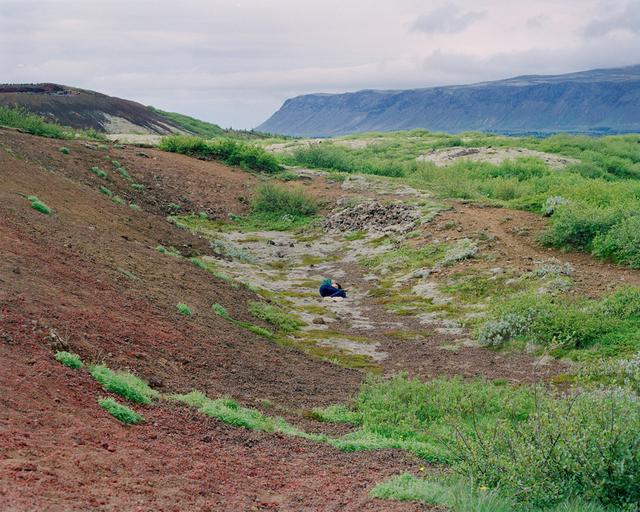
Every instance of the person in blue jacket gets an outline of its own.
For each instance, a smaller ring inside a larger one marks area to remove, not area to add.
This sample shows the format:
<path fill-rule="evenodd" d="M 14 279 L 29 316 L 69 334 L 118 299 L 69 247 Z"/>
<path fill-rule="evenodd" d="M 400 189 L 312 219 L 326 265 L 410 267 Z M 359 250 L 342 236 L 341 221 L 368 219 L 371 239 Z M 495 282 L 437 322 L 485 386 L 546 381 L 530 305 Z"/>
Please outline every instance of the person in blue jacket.
<path fill-rule="evenodd" d="M 322 283 L 319 290 L 322 297 L 337 297 L 346 298 L 346 292 L 342 288 L 339 283 L 330 279 L 325 279 Z"/>

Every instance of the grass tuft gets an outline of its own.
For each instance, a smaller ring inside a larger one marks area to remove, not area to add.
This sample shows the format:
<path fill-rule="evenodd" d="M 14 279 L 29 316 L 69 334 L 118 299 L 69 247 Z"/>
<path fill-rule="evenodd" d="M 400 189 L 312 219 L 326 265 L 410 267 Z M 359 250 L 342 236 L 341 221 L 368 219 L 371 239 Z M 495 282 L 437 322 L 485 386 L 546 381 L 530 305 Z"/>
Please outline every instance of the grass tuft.
<path fill-rule="evenodd" d="M 79 369 L 83 367 L 82 361 L 79 355 L 65 351 L 58 351 L 55 355 L 56 360 L 61 363 L 73 369 Z"/>
<path fill-rule="evenodd" d="M 192 316 L 192 312 L 188 305 L 183 303 L 179 303 L 175 306 L 180 314 L 186 316 Z"/>
<path fill-rule="evenodd" d="M 132 402 L 144 404 L 149 404 L 160 396 L 160 393 L 154 390 L 144 381 L 131 373 L 122 371 L 113 371 L 103 364 L 90 366 L 90 373 L 103 387 L 107 391 L 115 393 Z"/>
<path fill-rule="evenodd" d="M 137 424 L 144 421 L 144 417 L 138 413 L 137 413 L 128 407 L 118 403 L 115 399 L 110 397 L 106 398 L 102 398 L 98 400 L 99 405 L 120 422 L 124 424 Z"/>

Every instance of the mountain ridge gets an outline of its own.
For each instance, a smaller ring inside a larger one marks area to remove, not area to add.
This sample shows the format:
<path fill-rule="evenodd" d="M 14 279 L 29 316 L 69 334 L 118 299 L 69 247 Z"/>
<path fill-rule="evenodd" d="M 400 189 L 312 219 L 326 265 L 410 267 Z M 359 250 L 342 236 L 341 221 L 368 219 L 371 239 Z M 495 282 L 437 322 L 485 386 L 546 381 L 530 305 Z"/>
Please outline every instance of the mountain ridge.
<path fill-rule="evenodd" d="M 287 99 L 279 110 L 256 129 L 267 132 L 302 136 L 330 136 L 367 131 L 388 131 L 419 128 L 456 133 L 471 130 L 524 133 L 533 131 L 610 132 L 640 131 L 640 64 L 625 67 L 574 72 L 560 75 L 525 75 L 494 81 L 460 85 L 388 90 L 367 89 L 344 93 L 312 93 Z"/>

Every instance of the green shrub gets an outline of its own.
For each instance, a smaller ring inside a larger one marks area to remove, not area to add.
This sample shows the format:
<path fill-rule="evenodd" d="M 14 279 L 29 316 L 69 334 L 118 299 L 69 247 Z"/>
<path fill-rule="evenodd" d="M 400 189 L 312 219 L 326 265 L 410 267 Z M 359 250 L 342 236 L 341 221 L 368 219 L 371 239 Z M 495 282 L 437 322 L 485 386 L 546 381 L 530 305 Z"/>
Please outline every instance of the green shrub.
<path fill-rule="evenodd" d="M 614 317 L 622 320 L 627 319 L 640 318 L 640 288 L 626 286 L 617 290 L 612 294 L 603 299 L 600 307 L 605 315 Z"/>
<path fill-rule="evenodd" d="M 64 147 L 60 147 L 59 150 L 60 153 L 66 155 L 70 154 L 70 150 L 68 148 Z"/>
<path fill-rule="evenodd" d="M 49 215 L 51 214 L 51 210 L 45 203 L 40 200 L 36 198 L 36 199 L 31 202 L 31 207 L 37 211 L 44 214 Z"/>
<path fill-rule="evenodd" d="M 95 166 L 90 169 L 90 172 L 100 178 L 107 178 L 107 173 L 99 167 Z"/>
<path fill-rule="evenodd" d="M 410 173 L 411 165 L 402 163 L 392 160 L 385 160 L 355 152 L 345 147 L 328 142 L 319 144 L 296 148 L 292 154 L 284 157 L 285 161 L 295 165 L 350 173 L 359 172 L 368 174 L 395 177 L 401 177 Z"/>
<path fill-rule="evenodd" d="M 257 188 L 252 199 L 252 210 L 256 213 L 265 214 L 288 215 L 296 217 L 312 216 L 316 214 L 319 208 L 318 202 L 313 198 L 304 193 L 302 190 L 286 188 L 273 184 L 268 183 L 262 185 Z"/>
<path fill-rule="evenodd" d="M 287 333 L 293 332 L 297 330 L 304 324 L 296 317 L 283 311 L 275 306 L 260 302 L 250 301 L 249 304 L 249 313 L 254 316 L 271 324 L 281 331 Z"/>
<path fill-rule="evenodd" d="M 216 159 L 221 160 L 228 165 L 236 165 L 248 169 L 268 173 L 276 173 L 282 169 L 275 157 L 260 147 L 246 144 L 229 139 L 223 139 L 212 141 L 206 141 L 201 138 L 181 135 L 174 135 L 163 138 L 159 146 L 164 151 L 180 153 L 207 160 Z"/>
<path fill-rule="evenodd" d="M 107 391 L 115 393 L 130 401 L 143 404 L 149 404 L 161 395 L 157 391 L 153 390 L 146 382 L 134 375 L 128 372 L 110 370 L 105 364 L 90 366 L 90 373 L 103 387 Z"/>
<path fill-rule="evenodd" d="M 640 215 L 632 215 L 621 220 L 610 228 L 607 232 L 600 233 L 594 238 L 592 246 L 594 255 L 600 258 L 605 258 L 617 263 L 624 264 L 636 269 L 640 268 Z"/>
<path fill-rule="evenodd" d="M 480 328 L 479 339 L 483 344 L 497 346 L 514 338 L 523 337 L 528 341 L 546 346 L 569 348 L 586 348 L 601 342 L 603 337 L 616 330 L 616 323 L 602 314 L 594 302 L 577 299 L 567 299 L 535 295 L 522 295 L 496 304 L 490 314 L 490 319 Z"/>
<path fill-rule="evenodd" d="M 144 421 L 144 417 L 126 406 L 120 404 L 115 400 L 110 397 L 108 398 L 103 398 L 98 400 L 99 405 L 120 422 L 126 424 L 137 424 Z"/>
<path fill-rule="evenodd" d="M 192 316 L 192 312 L 190 308 L 185 304 L 183 303 L 177 303 L 176 307 L 179 313 L 185 316 Z"/>
<path fill-rule="evenodd" d="M 139 191 L 144 191 L 145 187 L 143 184 L 137 183 L 132 183 L 131 187 L 136 190 Z"/>
<path fill-rule="evenodd" d="M 112 200 L 115 204 L 122 205 L 126 204 L 125 200 L 120 197 L 121 196 L 114 195 L 112 198 Z"/>
<path fill-rule="evenodd" d="M 371 496 L 376 498 L 401 501 L 419 501 L 433 505 L 443 505 L 455 512 L 513 512 L 515 508 L 513 500 L 504 497 L 494 490 L 484 488 L 480 489 L 471 481 L 459 478 L 420 478 L 408 473 L 405 473 L 378 485 L 371 491 Z"/>
<path fill-rule="evenodd" d="M 65 365 L 73 369 L 78 369 L 83 367 L 82 361 L 79 355 L 65 351 L 58 351 L 55 355 L 56 360 Z"/>
<path fill-rule="evenodd" d="M 113 192 L 109 189 L 107 187 L 101 186 L 100 185 L 99 191 L 104 195 L 110 198 L 114 197 L 113 196 Z"/>
<path fill-rule="evenodd" d="M 455 470 L 491 488 L 500 488 L 503 492 L 517 497 L 518 501 L 537 507 L 550 506 L 574 496 L 616 507 L 616 510 L 634 510 L 640 500 L 640 406 L 633 396 L 614 392 L 606 393 L 600 391 L 556 399 L 539 395 L 534 411 L 527 420 L 517 424 L 503 419 L 492 429 L 485 431 L 477 430 L 470 434 L 461 433 L 456 444 Z"/>
<path fill-rule="evenodd" d="M 545 245 L 562 248 L 571 247 L 581 250 L 590 250 L 592 242 L 596 237 L 605 233 L 622 218 L 618 210 L 580 206 L 572 203 L 558 208 L 552 216 L 549 229 L 541 236 L 541 240 Z"/>
<path fill-rule="evenodd" d="M 133 210 L 137 211 L 141 211 L 141 207 L 138 205 L 134 203 L 129 203 L 129 207 Z"/>

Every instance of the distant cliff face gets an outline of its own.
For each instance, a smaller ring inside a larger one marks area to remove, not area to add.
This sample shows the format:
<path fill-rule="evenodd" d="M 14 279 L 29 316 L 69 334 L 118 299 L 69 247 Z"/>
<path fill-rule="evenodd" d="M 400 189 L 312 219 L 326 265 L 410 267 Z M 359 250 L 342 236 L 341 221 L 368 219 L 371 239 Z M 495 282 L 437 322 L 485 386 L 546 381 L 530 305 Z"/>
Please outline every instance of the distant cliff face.
<path fill-rule="evenodd" d="M 331 136 L 364 131 L 386 131 L 422 128 L 434 131 L 458 132 L 474 130 L 523 133 L 563 131 L 584 132 L 611 132 L 640 131 L 640 65 L 623 68 L 596 70 L 553 76 L 523 76 L 505 80 L 468 85 L 389 91 L 366 90 L 341 94 L 311 94 L 288 99 L 278 111 L 256 129 L 262 131 L 297 136 Z"/>

